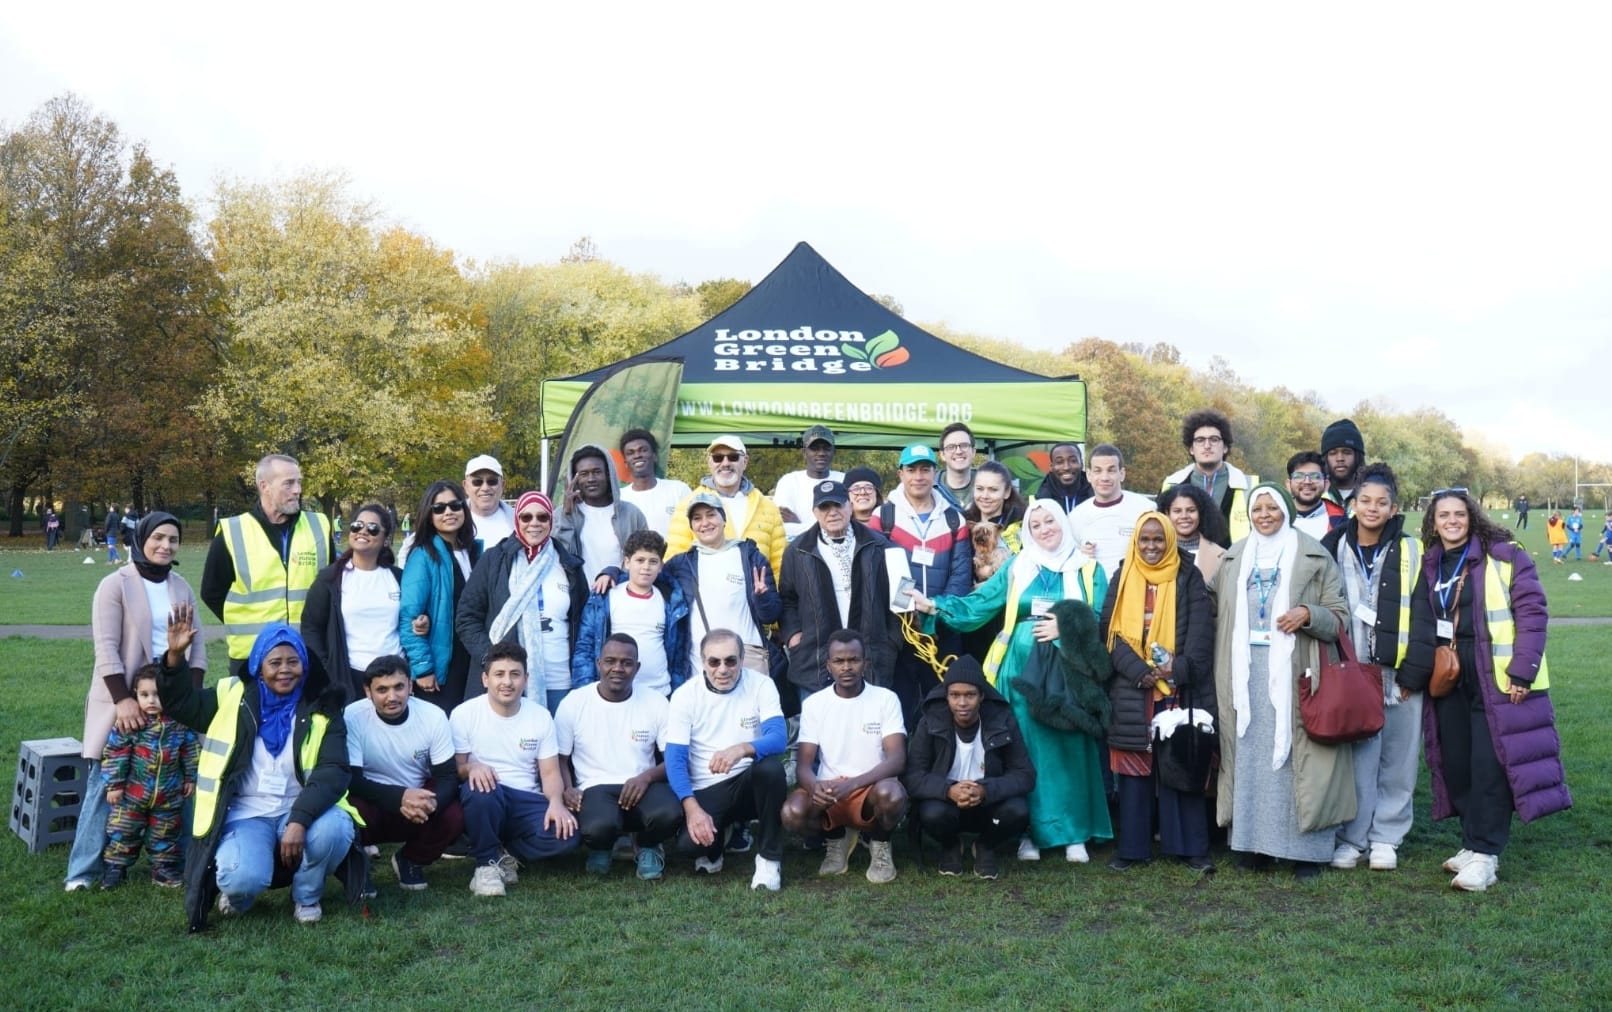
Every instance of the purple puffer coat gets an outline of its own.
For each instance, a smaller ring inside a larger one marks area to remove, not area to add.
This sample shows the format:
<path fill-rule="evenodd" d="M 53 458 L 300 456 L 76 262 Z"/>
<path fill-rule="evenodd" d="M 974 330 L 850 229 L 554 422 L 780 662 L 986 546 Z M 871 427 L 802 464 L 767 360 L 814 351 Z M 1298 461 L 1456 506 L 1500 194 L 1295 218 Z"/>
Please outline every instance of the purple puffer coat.
<path fill-rule="evenodd" d="M 1474 597 L 1470 615 L 1460 617 L 1473 628 L 1478 681 L 1482 689 L 1485 714 L 1496 754 L 1505 770 L 1514 801 L 1514 809 L 1524 823 L 1572 807 L 1560 756 L 1561 748 L 1548 691 L 1530 692 L 1521 703 L 1513 704 L 1495 685 L 1493 650 L 1486 619 L 1485 572 L 1490 556 L 1481 554 L 1469 561 L 1467 581 Z M 1518 682 L 1532 682 L 1544 657 L 1548 616 L 1545 596 L 1532 558 L 1515 543 L 1493 545 L 1488 555 L 1513 565 L 1511 591 L 1515 633 L 1513 655 L 1505 673 Z M 1431 589 L 1438 580 L 1439 546 L 1433 545 L 1423 556 L 1421 577 L 1413 597 L 1411 641 L 1400 672 L 1401 682 L 1414 689 L 1424 688 L 1430 679 L 1436 618 Z M 1455 815 L 1444 780 L 1444 765 L 1434 706 L 1428 705 L 1423 715 L 1427 762 L 1432 774 L 1433 802 L 1432 816 L 1435 821 Z"/>

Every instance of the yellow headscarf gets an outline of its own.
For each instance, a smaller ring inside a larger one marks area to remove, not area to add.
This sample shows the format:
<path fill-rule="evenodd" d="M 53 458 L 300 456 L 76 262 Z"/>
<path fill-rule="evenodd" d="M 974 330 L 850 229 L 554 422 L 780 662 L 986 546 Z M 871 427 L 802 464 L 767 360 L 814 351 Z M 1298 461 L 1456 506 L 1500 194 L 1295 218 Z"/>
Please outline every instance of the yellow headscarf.
<path fill-rule="evenodd" d="M 1108 638 L 1109 650 L 1122 638 L 1142 660 L 1151 663 L 1148 643 L 1157 642 L 1173 654 L 1175 650 L 1176 584 L 1180 563 L 1175 530 L 1167 517 L 1155 510 L 1139 515 L 1116 586 L 1108 591 L 1116 598 Z M 1139 551 L 1139 540 L 1143 527 L 1150 520 L 1157 522 L 1164 531 L 1166 553 L 1157 565 L 1148 565 Z M 1146 591 L 1149 585 L 1156 587 L 1151 628 L 1145 627 Z"/>

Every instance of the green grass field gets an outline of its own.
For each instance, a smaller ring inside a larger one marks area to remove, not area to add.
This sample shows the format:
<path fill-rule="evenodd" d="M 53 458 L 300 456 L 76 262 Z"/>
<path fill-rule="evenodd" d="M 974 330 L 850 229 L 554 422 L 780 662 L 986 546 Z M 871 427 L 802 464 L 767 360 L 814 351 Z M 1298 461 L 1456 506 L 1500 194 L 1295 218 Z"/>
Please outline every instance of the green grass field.
<path fill-rule="evenodd" d="M 1603 732 L 1612 717 L 1599 662 L 1612 631 L 1593 626 L 1553 628 L 1550 638 L 1554 695 L 1575 809 L 1516 830 L 1493 889 L 1483 896 L 1454 892 L 1438 864 L 1460 846 L 1456 823 L 1429 824 L 1425 774 L 1414 827 L 1395 873 L 1332 872 L 1302 887 L 1288 874 L 1238 872 L 1219 851 L 1220 873 L 1202 879 L 1174 865 L 1155 864 L 1120 875 L 1103 868 L 1110 848 L 1095 848 L 1093 865 L 1007 863 L 1000 882 L 942 878 L 917 864 L 903 834 L 897 841 L 898 880 L 881 888 L 864 881 L 865 851 L 842 880 L 815 880 L 816 855 L 791 850 L 779 895 L 749 892 L 750 860 L 737 857 L 715 881 L 699 880 L 679 861 L 659 885 L 640 884 L 622 863 L 604 883 L 583 877 L 580 857 L 524 873 L 505 900 L 478 900 L 465 889 L 471 869 L 461 861 L 431 867 L 427 893 L 402 894 L 384 861 L 376 867 L 381 896 L 359 912 L 332 898 L 320 926 L 295 925 L 286 893 L 271 893 L 252 913 L 186 936 L 180 897 L 137 879 L 118 892 L 63 893 L 65 845 L 33 857 L 14 835 L 0 842 L 0 909 L 7 911 L 0 956 L 7 983 L 0 1005 L 13 1008 L 238 1007 L 469 1008 L 504 1006 L 753 1008 L 950 1007 L 1286 1008 L 1457 1007 L 1605 1008 L 1612 1005 L 1612 919 L 1601 905 L 1612 841 L 1612 743 Z M 88 642 L 0 639 L 0 745 L 11 755 L 21 739 L 79 735 L 91 660 Z M 2 557 L 26 577 L 6 584 L 4 622 L 86 623 L 89 593 L 108 568 L 19 551 Z M 1612 615 L 1598 567 L 1583 566 L 1584 583 L 1571 585 L 1547 557 L 1543 572 L 1552 601 L 1578 599 L 1585 615 Z M 195 580 L 201 549 L 191 548 L 182 568 Z"/>

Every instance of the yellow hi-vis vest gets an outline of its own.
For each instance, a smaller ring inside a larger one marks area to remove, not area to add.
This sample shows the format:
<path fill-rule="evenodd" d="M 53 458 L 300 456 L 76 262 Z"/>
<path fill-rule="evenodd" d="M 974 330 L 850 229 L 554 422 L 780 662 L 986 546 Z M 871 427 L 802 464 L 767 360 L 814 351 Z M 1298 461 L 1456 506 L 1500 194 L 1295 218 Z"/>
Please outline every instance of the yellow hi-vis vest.
<path fill-rule="evenodd" d="M 196 803 L 193 835 L 201 839 L 211 831 L 230 757 L 237 745 L 238 720 L 245 687 L 244 680 L 231 676 L 220 680 L 216 687 L 218 708 L 202 740 L 195 792 Z M 305 773 L 317 765 L 319 752 L 329 720 L 325 715 L 316 713 L 310 716 L 310 727 L 298 758 L 299 773 Z M 344 793 L 337 803 L 361 828 L 366 823 Z"/>
<path fill-rule="evenodd" d="M 1016 569 L 1010 570 L 1003 621 L 1003 628 L 994 639 L 982 666 L 987 683 L 994 687 L 1017 621 L 1017 603 L 1028 586 Z M 1100 612 L 1102 603 L 1095 601 L 1095 578 L 1098 564 L 1093 560 L 1085 563 L 1076 572 L 1076 584 L 1081 600 Z M 1010 558 L 1004 565 L 1012 567 L 1015 560 Z"/>
<path fill-rule="evenodd" d="M 1515 639 L 1515 623 L 1511 608 L 1512 600 L 1510 588 L 1514 565 L 1491 557 L 1485 573 L 1485 616 L 1491 640 L 1494 674 L 1497 686 L 1502 693 L 1509 692 L 1511 681 L 1504 671 L 1512 658 Z M 1546 657 L 1542 653 L 1538 670 L 1531 686 L 1532 690 L 1541 691 L 1549 689 L 1549 677 Z"/>
<path fill-rule="evenodd" d="M 1401 537 L 1398 571 L 1399 581 L 1399 597 L 1398 620 L 1396 632 L 1396 654 L 1393 666 L 1396 670 L 1403 664 L 1409 643 L 1410 611 L 1413 590 L 1424 549 L 1420 539 L 1411 535 Z"/>
<path fill-rule="evenodd" d="M 319 571 L 329 564 L 330 527 L 324 515 L 313 512 L 300 512 L 292 530 L 288 562 L 282 562 L 279 546 L 273 544 L 259 522 L 248 513 L 228 518 L 219 523 L 234 567 L 235 578 L 226 596 L 223 615 L 229 657 L 238 661 L 248 658 L 257 636 L 270 622 L 283 621 L 295 627 L 299 624 L 308 591 Z"/>

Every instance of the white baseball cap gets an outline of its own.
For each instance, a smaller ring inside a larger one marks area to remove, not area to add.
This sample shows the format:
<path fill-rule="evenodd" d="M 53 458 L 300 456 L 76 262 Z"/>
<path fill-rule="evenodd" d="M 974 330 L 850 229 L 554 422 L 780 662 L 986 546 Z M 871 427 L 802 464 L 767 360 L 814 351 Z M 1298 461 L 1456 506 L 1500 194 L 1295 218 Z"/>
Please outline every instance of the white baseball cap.
<path fill-rule="evenodd" d="M 503 478 L 503 472 L 499 461 L 491 455 L 482 454 L 472 458 L 465 464 L 465 473 L 467 477 L 479 471 L 490 471 Z"/>

